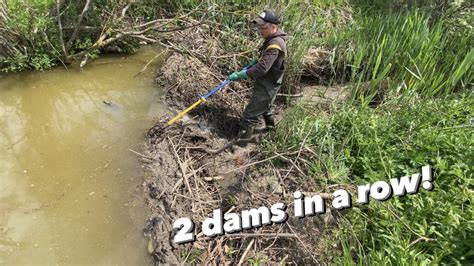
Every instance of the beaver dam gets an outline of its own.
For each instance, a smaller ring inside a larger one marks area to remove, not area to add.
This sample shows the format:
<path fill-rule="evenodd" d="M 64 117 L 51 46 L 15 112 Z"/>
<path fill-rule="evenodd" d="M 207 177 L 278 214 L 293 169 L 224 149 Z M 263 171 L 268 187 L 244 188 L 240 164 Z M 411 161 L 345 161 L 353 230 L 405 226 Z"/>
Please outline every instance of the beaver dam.
<path fill-rule="evenodd" d="M 318 245 L 303 243 L 319 243 L 320 232 L 326 223 L 334 220 L 330 211 L 319 219 L 323 222 L 318 223 L 313 220 L 300 220 L 292 218 L 283 224 L 226 235 L 210 239 L 198 234 L 196 242 L 181 245 L 173 243 L 173 222 L 182 217 L 188 217 L 198 225 L 206 218 L 211 216 L 214 209 L 221 209 L 223 213 L 235 212 L 259 206 L 270 206 L 277 202 L 291 203 L 293 199 L 291 194 L 294 189 L 314 186 L 298 166 L 299 162 L 295 161 L 287 156 L 310 154 L 308 150 L 302 149 L 296 152 L 267 155 L 259 149 L 265 134 L 254 135 L 253 141 L 246 145 L 226 145 L 237 136 L 239 117 L 250 95 L 251 90 L 250 83 L 234 82 L 214 95 L 205 104 L 198 107 L 181 121 L 166 127 L 170 115 L 162 117 L 161 121 L 147 132 L 148 142 L 141 158 L 150 174 L 146 180 L 145 189 L 149 195 L 147 202 L 152 211 L 145 233 L 150 239 L 150 249 L 158 263 L 177 263 L 198 260 L 201 264 L 237 262 L 230 258 L 243 258 L 257 254 L 273 260 L 268 262 L 292 261 L 303 263 L 315 263 L 320 252 Z M 177 111 L 186 107 L 193 103 L 198 95 L 222 82 L 226 77 L 217 66 L 211 66 L 199 58 L 174 51 L 167 59 L 157 73 L 156 81 L 166 92 L 165 98 L 167 104 Z M 196 48 L 203 54 L 212 54 L 213 50 L 206 50 L 206 39 L 201 28 L 192 28 L 174 36 L 173 42 L 186 46 L 198 40 L 205 43 Z M 281 117 L 284 106 L 283 101 L 279 101 L 277 117 Z M 283 164 L 277 167 L 271 163 L 272 158 L 282 160 Z M 292 247 L 292 253 L 284 252 L 288 247 Z M 200 232 L 199 226 L 195 231 Z"/>

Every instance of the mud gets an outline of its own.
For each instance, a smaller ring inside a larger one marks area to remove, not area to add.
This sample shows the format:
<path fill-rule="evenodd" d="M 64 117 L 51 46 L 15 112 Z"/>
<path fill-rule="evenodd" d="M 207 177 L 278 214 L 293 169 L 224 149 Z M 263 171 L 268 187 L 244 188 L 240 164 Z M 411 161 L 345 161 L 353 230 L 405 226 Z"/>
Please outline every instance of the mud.
<path fill-rule="evenodd" d="M 294 216 L 289 212 L 290 219 L 284 224 L 269 226 L 251 230 L 245 230 L 240 234 L 232 234 L 210 239 L 198 234 L 196 242 L 182 245 L 173 243 L 173 222 L 177 219 L 183 217 L 191 218 L 197 226 L 196 233 L 201 231 L 200 225 L 204 219 L 212 216 L 212 210 L 220 208 L 224 213 L 228 211 L 237 212 L 241 210 L 284 202 L 289 206 L 293 202 L 292 191 L 306 187 L 314 187 L 314 184 L 308 184 L 308 180 L 294 175 L 280 176 L 269 161 L 258 163 L 267 157 L 259 151 L 257 144 L 249 144 L 244 148 L 234 146 L 218 155 L 211 155 L 205 152 L 206 149 L 213 149 L 224 144 L 227 140 L 220 137 L 207 127 L 203 127 L 201 122 L 180 123 L 171 127 L 155 127 L 149 133 L 150 140 L 145 155 L 146 167 L 150 175 L 144 186 L 149 195 L 147 202 L 153 212 L 145 233 L 153 242 L 153 255 L 158 263 L 177 263 L 190 260 L 185 256 L 192 250 L 199 250 L 199 257 L 194 259 L 201 263 L 238 263 L 250 240 L 257 234 L 258 247 L 250 256 L 262 256 L 268 262 L 279 262 L 283 260 L 305 263 L 316 262 L 319 252 L 318 245 L 308 245 L 303 243 L 317 243 L 323 226 L 315 226 L 315 221 L 319 221 L 324 225 L 323 220 L 290 218 Z"/>

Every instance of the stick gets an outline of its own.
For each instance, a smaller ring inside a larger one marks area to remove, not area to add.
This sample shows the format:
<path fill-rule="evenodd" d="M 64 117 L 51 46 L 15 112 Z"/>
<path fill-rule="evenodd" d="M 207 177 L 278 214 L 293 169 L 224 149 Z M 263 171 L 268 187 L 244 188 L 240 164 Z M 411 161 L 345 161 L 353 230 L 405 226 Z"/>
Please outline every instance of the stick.
<path fill-rule="evenodd" d="M 190 186 L 188 180 L 185 169 L 181 161 L 174 145 L 169 136 L 167 136 L 168 142 L 169 142 L 172 149 L 172 151 L 178 163 L 185 182 L 185 183 L 190 195 L 193 197 L 193 194 Z"/>
<path fill-rule="evenodd" d="M 309 249 L 301 239 L 297 236 L 296 237 L 300 243 L 301 243 L 304 248 L 316 263 L 319 265 L 319 264 L 318 260 L 317 260 Z M 296 235 L 296 234 L 292 228 L 288 223 L 287 221 L 286 223 L 291 231 Z"/>
<path fill-rule="evenodd" d="M 286 265 L 285 261 L 287 261 L 285 260 L 289 257 L 288 253 L 280 262 L 279 265 Z"/>
<path fill-rule="evenodd" d="M 293 94 L 284 94 L 280 93 L 276 95 L 278 96 L 276 97 L 303 97 L 303 93 Z"/>
<path fill-rule="evenodd" d="M 278 154 L 273 156 L 272 156 L 263 160 L 251 163 L 225 172 L 225 174 L 228 174 L 245 168 L 262 163 L 273 159 L 279 157 L 280 157 L 284 154 Z M 293 152 L 291 153 L 287 153 L 283 155 L 290 155 L 295 154 L 298 152 Z"/>
<path fill-rule="evenodd" d="M 298 171 L 303 177 L 306 177 L 306 174 L 298 167 L 294 161 L 282 155 L 279 156 L 279 157 L 291 163 L 293 167 L 295 167 Z"/>
<path fill-rule="evenodd" d="M 250 49 L 252 50 L 245 51 L 240 53 L 228 55 L 211 56 L 210 56 L 211 58 L 220 59 L 227 58 L 231 58 L 235 56 L 242 56 L 246 54 L 248 54 L 254 51 L 254 49 Z"/>
<path fill-rule="evenodd" d="M 199 203 L 200 207 L 200 209 L 203 213 L 202 212 L 203 216 L 205 215 L 203 211 L 203 208 L 201 202 L 202 201 L 201 198 L 200 193 L 201 195 L 199 188 L 197 180 L 196 174 L 192 166 L 192 162 L 189 167 L 192 173 L 194 180 L 195 189 L 197 193 L 197 199 Z M 189 159 L 189 152 L 186 148 L 185 152 L 185 156 L 187 155 Z M 182 138 L 186 129 L 185 127 L 185 130 L 184 130 L 180 140 L 180 142 Z M 194 204 L 193 205 L 194 207 Z M 194 213 L 194 210 L 193 211 Z"/>
<path fill-rule="evenodd" d="M 66 49 L 69 50 L 72 46 L 73 41 L 75 40 L 79 32 L 80 28 L 80 26 L 82 23 L 85 13 L 88 11 L 91 0 L 87 0 L 84 7 L 76 24 L 74 31 L 71 36 L 66 46 Z"/>
<path fill-rule="evenodd" d="M 230 141 L 224 145 L 224 146 L 216 150 L 208 149 L 203 148 L 205 147 L 187 147 L 188 149 L 195 150 L 210 154 L 211 155 L 216 155 L 223 151 L 232 146 L 236 143 L 238 139 L 232 139 L 234 140 Z"/>
<path fill-rule="evenodd" d="M 145 159 L 147 159 L 151 161 L 154 161 L 154 159 L 145 155 L 142 154 L 131 149 L 128 149 L 128 150 L 137 155 Z"/>
<path fill-rule="evenodd" d="M 420 237 L 409 244 L 408 247 L 409 248 L 413 245 L 421 241 L 428 241 L 426 242 L 434 241 L 435 239 L 423 237 Z"/>
<path fill-rule="evenodd" d="M 305 137 L 303 141 L 300 146 L 300 148 L 298 152 L 297 159 L 297 161 L 300 156 L 302 151 L 302 150 L 305 146 L 306 141 L 309 135 L 312 132 L 313 126 L 308 132 Z M 293 167 L 297 168 L 297 169 L 303 176 L 307 176 L 304 174 L 305 173 L 301 171 L 291 159 L 290 161 L 292 165 L 290 168 L 291 171 L 293 168 Z M 283 179 L 287 178 L 289 176 L 290 172 L 288 172 Z"/>
<path fill-rule="evenodd" d="M 129 2 L 122 10 L 121 15 L 122 16 L 118 19 L 121 20 L 124 18 L 127 11 L 131 6 L 133 2 Z"/>
<path fill-rule="evenodd" d="M 248 252 L 249 252 L 251 247 L 254 243 L 254 239 L 251 240 L 251 241 L 244 252 L 242 256 L 237 265 L 239 266 L 242 265 Z"/>
<path fill-rule="evenodd" d="M 133 76 L 134 78 L 138 76 L 143 73 L 152 62 L 166 52 L 166 50 L 162 51 L 162 52 L 158 54 L 149 61 L 140 71 Z"/>
<path fill-rule="evenodd" d="M 320 192 L 316 192 L 300 191 L 305 195 L 318 195 L 322 197 L 324 199 L 329 199 L 327 200 L 333 199 L 333 198 L 332 194 L 328 193 Z"/>
<path fill-rule="evenodd" d="M 270 233 L 238 233 L 234 234 L 227 234 L 223 236 L 230 237 L 268 237 L 272 238 L 276 237 L 280 237 L 297 238 L 297 235 L 290 233 L 276 233 L 278 234 Z"/>
<path fill-rule="evenodd" d="M 170 193 L 170 195 L 174 193 L 174 192 L 181 183 L 183 182 L 183 178 L 180 178 L 176 183 L 174 187 L 172 189 Z M 163 196 L 166 191 L 167 190 L 163 190 L 161 194 L 159 195 L 158 199 L 159 199 Z"/>
<path fill-rule="evenodd" d="M 66 60 L 68 55 L 67 56 L 67 51 L 64 43 L 63 34 L 62 24 L 61 20 L 60 5 L 60 1 L 58 0 L 56 1 L 57 19 L 59 31 L 59 40 L 61 45 L 63 56 L 63 60 Z"/>

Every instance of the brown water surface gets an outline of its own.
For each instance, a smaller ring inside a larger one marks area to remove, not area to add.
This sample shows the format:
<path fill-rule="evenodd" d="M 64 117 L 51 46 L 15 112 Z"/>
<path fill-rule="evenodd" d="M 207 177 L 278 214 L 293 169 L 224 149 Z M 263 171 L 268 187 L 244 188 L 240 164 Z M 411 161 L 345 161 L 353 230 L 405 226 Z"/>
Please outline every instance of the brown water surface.
<path fill-rule="evenodd" d="M 140 76 L 132 78 L 159 50 L 152 47 L 143 47 L 134 56 L 104 56 L 90 63 L 82 70 L 73 65 L 67 70 L 62 67 L 43 72 L 26 72 L 10 74 L 0 74 L 0 264 L 94 264 L 145 265 L 151 262 L 146 250 L 147 241 L 142 235 L 142 230 L 145 226 L 146 210 L 140 187 L 143 177 L 137 156 L 128 149 L 139 151 L 146 131 L 152 124 L 152 119 L 165 113 L 167 108 L 159 101 L 159 91 L 153 83 L 153 73 L 160 61 L 155 62 Z"/>

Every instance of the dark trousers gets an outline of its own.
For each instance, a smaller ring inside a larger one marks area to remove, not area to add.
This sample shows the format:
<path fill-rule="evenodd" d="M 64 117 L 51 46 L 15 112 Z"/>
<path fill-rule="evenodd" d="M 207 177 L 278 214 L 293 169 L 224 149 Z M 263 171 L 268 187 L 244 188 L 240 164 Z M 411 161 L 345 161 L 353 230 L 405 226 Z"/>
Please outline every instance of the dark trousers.
<path fill-rule="evenodd" d="M 270 69 L 265 75 L 256 79 L 254 85 L 254 89 L 250 100 L 243 113 L 241 120 L 243 127 L 249 127 L 253 126 L 259 122 L 260 115 L 267 116 L 271 116 L 273 111 L 273 104 L 275 100 L 277 94 L 281 86 L 283 78 L 284 66 L 282 65 L 280 69 L 273 66 Z"/>
<path fill-rule="evenodd" d="M 242 125 L 245 127 L 253 126 L 259 122 L 259 118 L 261 115 L 266 116 L 271 116 L 273 113 L 274 102 L 278 91 L 282 85 L 271 84 L 271 86 L 263 86 L 257 82 L 254 87 L 254 90 L 250 100 L 243 113 L 242 118 Z"/>

